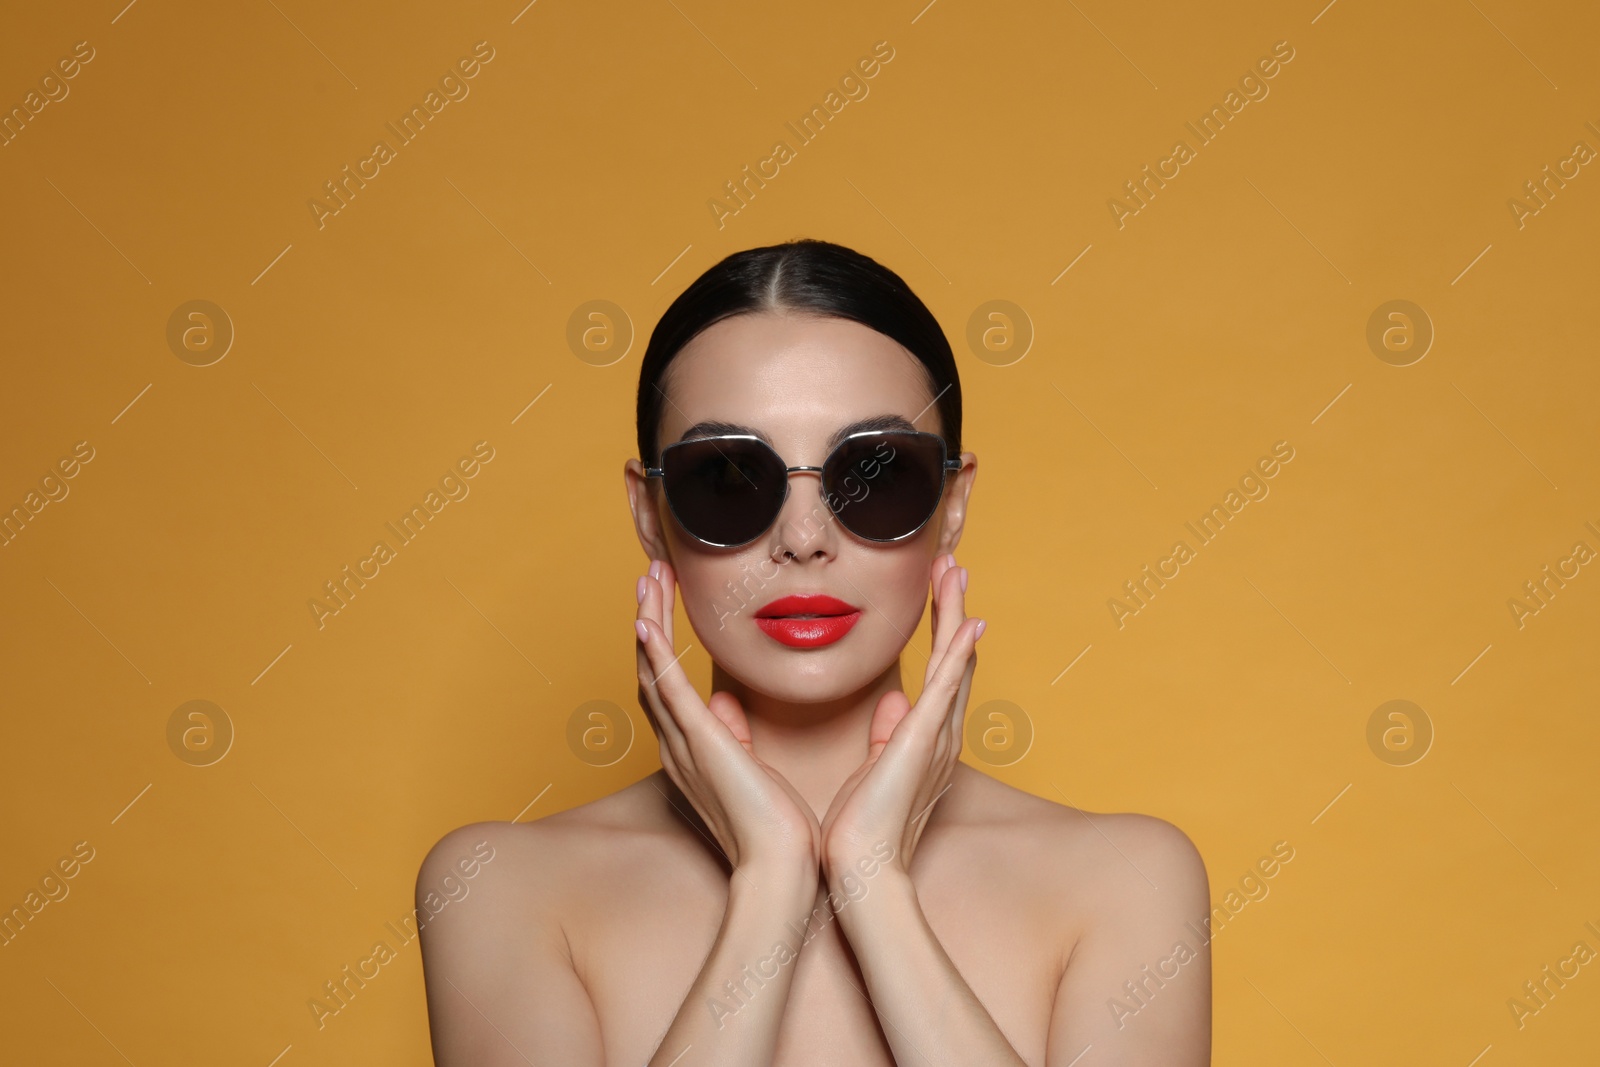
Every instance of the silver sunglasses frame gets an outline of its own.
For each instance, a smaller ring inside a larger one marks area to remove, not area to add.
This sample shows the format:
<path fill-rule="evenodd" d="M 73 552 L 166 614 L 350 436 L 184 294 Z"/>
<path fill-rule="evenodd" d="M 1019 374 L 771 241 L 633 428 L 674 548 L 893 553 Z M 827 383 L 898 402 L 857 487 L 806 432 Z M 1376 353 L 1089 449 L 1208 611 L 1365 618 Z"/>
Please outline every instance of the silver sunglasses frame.
<path fill-rule="evenodd" d="M 835 446 L 824 461 L 825 465 L 842 449 L 853 441 L 866 437 L 930 437 L 938 442 L 942 459 L 939 492 L 930 511 L 913 530 L 894 538 L 872 538 L 858 533 L 841 520 L 840 524 L 854 536 L 873 543 L 887 544 L 904 540 L 913 536 L 926 526 L 938 509 L 949 474 L 962 468 L 962 459 L 950 457 L 943 436 L 925 431 L 867 430 L 848 435 Z M 707 540 L 691 531 L 678 514 L 669 494 L 663 492 L 674 518 L 682 530 L 699 543 L 718 548 L 736 548 L 752 543 L 771 529 L 787 500 L 789 489 L 788 476 L 796 472 L 815 472 L 821 476 L 824 466 L 784 466 L 784 492 L 772 521 L 746 541 L 725 544 Z M 751 441 L 765 448 L 782 464 L 783 458 L 770 443 L 759 437 L 747 434 L 725 434 L 693 438 L 668 445 L 660 451 L 663 464 L 668 453 L 681 446 L 709 441 Z M 648 478 L 664 478 L 665 471 L 662 467 L 646 467 L 645 473 Z M 834 509 L 833 513 L 837 518 L 840 509 Z"/>

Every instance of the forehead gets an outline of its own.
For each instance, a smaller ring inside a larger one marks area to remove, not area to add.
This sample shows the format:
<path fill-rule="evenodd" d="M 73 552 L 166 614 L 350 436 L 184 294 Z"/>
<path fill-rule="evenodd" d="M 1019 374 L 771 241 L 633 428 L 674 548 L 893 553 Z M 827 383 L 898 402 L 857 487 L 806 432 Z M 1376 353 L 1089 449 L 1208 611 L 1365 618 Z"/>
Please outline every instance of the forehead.
<path fill-rule="evenodd" d="M 705 329 L 680 351 L 670 366 L 661 420 L 660 441 L 676 441 L 688 427 L 704 421 L 734 422 L 762 430 L 776 443 L 803 445 L 824 440 L 840 426 L 876 416 L 900 415 L 922 430 L 939 431 L 939 418 L 922 364 L 896 341 L 854 321 L 793 313 L 765 312 L 737 315 Z"/>

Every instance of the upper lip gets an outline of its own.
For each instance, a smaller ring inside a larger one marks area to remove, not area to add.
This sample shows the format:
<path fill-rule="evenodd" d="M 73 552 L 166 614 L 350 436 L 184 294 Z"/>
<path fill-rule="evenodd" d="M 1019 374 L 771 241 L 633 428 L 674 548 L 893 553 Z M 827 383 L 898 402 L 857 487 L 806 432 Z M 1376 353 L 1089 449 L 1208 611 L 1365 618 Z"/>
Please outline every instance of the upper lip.
<path fill-rule="evenodd" d="M 861 609 L 826 594 L 791 594 L 772 601 L 757 610 L 754 617 L 764 618 L 805 615 L 834 616 L 850 614 Z"/>

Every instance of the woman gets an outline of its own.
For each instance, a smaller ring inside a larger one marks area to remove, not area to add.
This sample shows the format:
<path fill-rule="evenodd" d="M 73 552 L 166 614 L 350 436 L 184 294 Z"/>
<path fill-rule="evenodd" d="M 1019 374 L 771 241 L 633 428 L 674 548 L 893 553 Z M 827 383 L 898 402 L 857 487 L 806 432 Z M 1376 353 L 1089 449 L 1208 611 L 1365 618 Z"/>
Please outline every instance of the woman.
<path fill-rule="evenodd" d="M 698 278 L 663 314 L 642 360 L 638 402 L 639 455 L 623 471 L 635 528 L 651 564 L 636 585 L 639 699 L 659 739 L 662 770 L 606 798 L 528 824 L 482 823 L 451 832 L 432 850 L 419 875 L 418 900 L 482 840 L 494 849 L 468 904 L 442 910 L 422 941 L 434 1054 L 441 1067 L 530 1064 L 566 1067 L 701 1065 L 1198 1065 L 1210 1062 L 1209 888 L 1200 855 L 1179 829 L 1151 816 L 1090 814 L 1013 789 L 958 761 L 977 643 L 986 625 L 963 610 L 970 575 L 955 559 L 976 472 L 976 456 L 960 450 L 961 395 L 951 348 L 933 315 L 896 274 L 862 255 L 826 242 L 800 241 L 733 254 Z M 902 692 L 900 659 L 932 589 L 932 645 L 915 705 Z M 713 659 L 712 696 L 703 701 L 678 662 L 696 640 Z M 674 634 L 673 601 L 680 599 L 694 634 Z"/>

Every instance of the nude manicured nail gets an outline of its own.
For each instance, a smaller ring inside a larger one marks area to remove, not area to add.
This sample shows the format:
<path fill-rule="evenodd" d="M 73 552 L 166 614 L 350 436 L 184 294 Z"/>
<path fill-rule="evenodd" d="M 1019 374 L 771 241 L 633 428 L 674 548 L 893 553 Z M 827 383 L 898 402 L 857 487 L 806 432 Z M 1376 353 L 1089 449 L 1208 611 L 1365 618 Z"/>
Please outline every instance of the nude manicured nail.
<path fill-rule="evenodd" d="M 986 620 L 980 620 L 975 631 L 975 641 L 982 636 L 986 628 Z"/>
<path fill-rule="evenodd" d="M 968 586 L 968 572 L 965 568 L 961 568 L 959 576 L 959 580 L 962 591 L 965 592 Z"/>
<path fill-rule="evenodd" d="M 652 578 L 659 579 L 661 575 L 661 562 L 658 560 L 653 560 L 648 570 L 649 576 Z"/>
<path fill-rule="evenodd" d="M 635 620 L 635 626 L 636 632 L 640 641 L 644 642 L 648 640 L 648 631 L 643 620 Z"/>
<path fill-rule="evenodd" d="M 637 601 L 641 604 L 646 594 L 646 578 L 640 577 L 637 581 L 636 592 Z"/>

